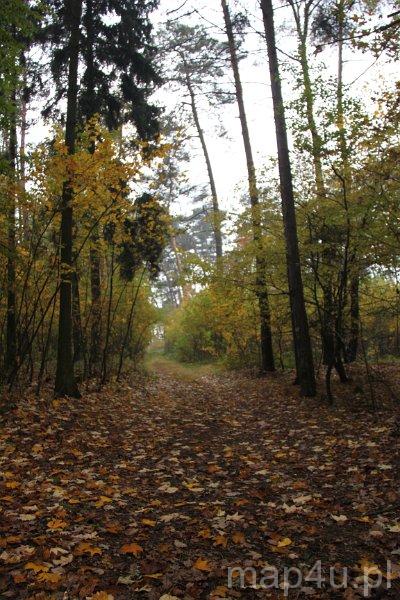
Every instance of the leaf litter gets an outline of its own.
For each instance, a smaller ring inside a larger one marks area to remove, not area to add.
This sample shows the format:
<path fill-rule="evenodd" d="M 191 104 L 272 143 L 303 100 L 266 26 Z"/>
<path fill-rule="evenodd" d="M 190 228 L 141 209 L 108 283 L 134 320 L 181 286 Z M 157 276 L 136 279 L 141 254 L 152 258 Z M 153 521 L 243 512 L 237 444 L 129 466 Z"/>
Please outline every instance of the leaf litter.
<path fill-rule="evenodd" d="M 178 379 L 168 372 L 133 387 L 125 383 L 87 394 L 79 401 L 24 398 L 3 420 L 1 432 L 0 597 L 28 599 L 101 599 L 249 598 L 282 597 L 282 590 L 240 589 L 237 581 L 228 589 L 228 567 L 254 568 L 258 573 L 265 565 L 301 567 L 305 572 L 319 559 L 323 568 L 348 566 L 352 579 L 345 596 L 328 588 L 316 590 L 309 586 L 292 597 L 358 598 L 363 577 L 387 572 L 387 560 L 392 561 L 391 590 L 384 590 L 384 598 L 400 598 L 400 523 L 399 438 L 392 436 L 393 418 L 382 413 L 376 415 L 323 406 L 299 398 L 295 389 L 278 378 L 252 380 L 244 376 L 209 376 L 191 380 Z"/>

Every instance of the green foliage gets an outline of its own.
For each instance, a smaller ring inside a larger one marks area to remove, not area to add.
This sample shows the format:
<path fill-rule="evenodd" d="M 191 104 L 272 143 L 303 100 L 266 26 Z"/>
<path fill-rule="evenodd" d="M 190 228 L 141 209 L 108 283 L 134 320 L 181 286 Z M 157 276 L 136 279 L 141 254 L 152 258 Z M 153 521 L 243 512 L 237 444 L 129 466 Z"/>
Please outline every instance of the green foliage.
<path fill-rule="evenodd" d="M 152 44 L 152 27 L 148 17 L 149 13 L 157 7 L 159 0 L 138 0 L 134 2 L 127 0 L 87 0 L 83 5 L 80 51 L 83 75 L 79 91 L 78 105 L 81 121 L 88 119 L 96 114 L 100 114 L 109 129 L 116 129 L 122 123 L 130 122 L 134 124 L 141 139 L 152 139 L 159 133 L 158 117 L 160 112 L 158 108 L 149 102 L 149 96 L 161 80 L 154 66 L 155 49 Z M 57 90 L 55 95 L 48 104 L 45 112 L 46 116 L 53 113 L 60 100 L 64 97 L 67 72 L 67 49 L 69 25 L 69 3 L 62 0 L 48 0 L 49 14 L 41 32 L 41 39 L 50 48 L 52 73 Z"/>
<path fill-rule="evenodd" d="M 154 196 L 146 193 L 135 200 L 132 217 L 126 217 L 123 226 L 125 235 L 121 244 L 121 249 L 118 259 L 120 266 L 121 277 L 126 280 L 131 280 L 143 262 L 153 277 L 159 275 L 161 258 L 169 237 L 169 216 L 165 209 Z"/>
<path fill-rule="evenodd" d="M 36 6 L 32 3 L 24 0 L 3 0 L 0 13 L 0 128 L 6 128 L 10 114 L 15 114 L 16 108 L 13 96 L 21 85 L 20 76 L 22 72 L 21 55 L 33 37 L 42 14 L 41 5 Z"/>

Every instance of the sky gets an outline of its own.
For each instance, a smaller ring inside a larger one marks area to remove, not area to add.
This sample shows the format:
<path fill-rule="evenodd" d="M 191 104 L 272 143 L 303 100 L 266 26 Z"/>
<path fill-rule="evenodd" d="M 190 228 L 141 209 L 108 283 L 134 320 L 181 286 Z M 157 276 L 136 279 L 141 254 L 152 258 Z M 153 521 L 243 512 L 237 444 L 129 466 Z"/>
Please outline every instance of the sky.
<path fill-rule="evenodd" d="M 245 46 L 249 56 L 240 62 L 240 68 L 251 140 L 257 169 L 262 169 L 269 164 L 269 157 L 276 157 L 275 131 L 265 43 L 260 34 L 263 27 L 258 0 L 230 0 L 230 8 L 249 12 L 252 27 L 246 37 Z M 235 102 L 221 108 L 220 117 L 229 137 L 220 138 L 215 127 L 215 119 L 203 110 L 200 115 L 213 165 L 221 207 L 225 210 L 234 213 L 238 211 L 240 193 L 238 189 L 244 190 L 247 176 L 245 157 L 237 106 Z M 156 29 L 171 18 L 191 24 L 200 23 L 207 27 L 210 34 L 225 41 L 222 12 L 219 0 L 160 0 L 160 8 L 151 16 Z M 346 50 L 345 81 L 350 82 L 356 80 L 352 87 L 355 93 L 362 93 L 367 99 L 378 80 L 383 76 L 389 79 L 393 76 L 393 68 L 377 63 L 371 67 L 374 57 Z M 278 48 L 290 53 L 295 50 L 294 36 L 288 35 L 286 25 L 291 23 L 291 10 L 274 0 Z M 190 183 L 207 185 L 207 174 L 198 140 L 191 143 L 191 159 L 188 169 Z M 38 143 L 48 132 L 48 127 L 39 119 L 40 104 L 36 103 L 31 107 L 29 115 L 35 123 L 29 130 L 28 143 Z M 169 110 L 182 99 L 161 89 L 156 95 L 157 101 Z M 334 75 L 336 60 L 335 52 L 329 49 L 321 54 L 321 58 L 325 63 L 328 74 Z M 173 212 L 188 214 L 191 210 L 191 201 L 181 197 L 174 205 Z M 285 96 L 289 102 L 294 94 L 287 84 L 285 72 L 282 72 Z M 288 60 L 280 54 L 281 59 Z"/>
<path fill-rule="evenodd" d="M 260 34 L 263 30 L 262 16 L 258 0 L 229 0 L 230 8 L 249 12 L 251 28 L 246 38 L 245 47 L 248 52 L 248 57 L 240 63 L 240 68 L 250 134 L 257 169 L 261 169 L 270 164 L 269 157 L 276 157 L 275 131 L 268 68 L 266 44 Z M 216 179 L 220 202 L 223 209 L 235 213 L 239 206 L 238 187 L 244 190 L 247 176 L 245 157 L 236 103 L 224 107 L 221 112 L 222 120 L 230 137 L 220 139 L 214 128 L 207 127 L 211 115 L 203 112 L 200 117 L 204 127 Z M 223 18 L 220 0 L 162 0 L 155 19 L 161 23 L 170 18 L 176 18 L 181 15 L 187 15 L 195 8 L 195 14 L 183 18 L 184 22 L 201 23 L 208 28 L 210 33 L 222 40 L 226 39 L 223 27 Z M 378 81 L 384 76 L 390 80 L 393 74 L 393 67 L 384 66 L 382 60 L 374 64 L 373 56 L 350 50 L 345 50 L 344 82 L 350 83 L 354 81 L 351 87 L 354 94 L 361 94 L 368 98 Z M 274 0 L 275 13 L 275 23 L 277 30 L 277 47 L 291 54 L 296 48 L 294 36 L 288 34 L 287 28 L 292 22 L 291 9 Z M 193 146 L 192 158 L 189 170 L 191 182 L 207 184 L 207 173 L 199 144 L 195 142 Z M 327 74 L 335 75 L 337 57 L 334 49 L 326 49 L 319 57 L 325 64 Z M 281 69 L 284 85 L 285 98 L 289 101 L 293 98 L 293 91 L 288 85 L 286 72 Z M 191 210 L 190 204 L 185 198 L 176 203 L 175 210 L 185 213 Z M 167 107 L 173 100 L 161 94 Z M 291 61 L 280 53 L 280 58 L 285 61 Z"/>

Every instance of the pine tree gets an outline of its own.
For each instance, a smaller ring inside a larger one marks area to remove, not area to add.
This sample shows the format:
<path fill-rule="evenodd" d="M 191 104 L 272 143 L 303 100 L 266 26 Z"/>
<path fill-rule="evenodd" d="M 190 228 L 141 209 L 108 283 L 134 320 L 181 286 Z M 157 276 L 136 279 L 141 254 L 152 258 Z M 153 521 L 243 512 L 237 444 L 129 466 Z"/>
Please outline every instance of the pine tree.
<path fill-rule="evenodd" d="M 288 279 L 297 372 L 298 381 L 303 395 L 308 396 L 314 396 L 316 392 L 316 386 L 312 350 L 305 304 L 301 270 L 292 177 L 285 116 L 275 38 L 275 33 L 272 0 L 261 0 L 268 51 L 269 65 L 277 141 L 283 217 L 286 247 Z"/>
<path fill-rule="evenodd" d="M 72 345 L 73 337 L 72 303 L 73 259 L 73 212 L 72 203 L 74 194 L 71 181 L 65 180 L 63 188 L 60 206 L 61 215 L 60 238 L 60 295 L 58 340 L 57 355 L 57 365 L 55 385 L 55 396 L 63 396 L 80 397 L 74 374 L 73 349 Z M 65 5 L 66 22 L 69 30 L 68 63 L 67 111 L 65 133 L 65 142 L 68 154 L 72 155 L 75 151 L 78 104 L 78 75 L 80 44 L 80 26 L 82 10 L 82 0 L 66 0 Z"/>
<path fill-rule="evenodd" d="M 153 139 L 159 132 L 158 118 L 159 110 L 148 101 L 149 96 L 160 80 L 153 65 L 154 49 L 151 43 L 151 25 L 147 14 L 159 4 L 156 0 L 139 0 L 134 3 L 128 0 L 87 0 L 82 3 L 76 37 L 77 64 L 83 68 L 82 81 L 77 80 L 75 126 L 98 113 L 109 129 L 115 129 L 127 122 L 133 122 L 141 139 Z M 71 6 L 68 1 L 64 5 L 58 0 L 52 0 L 52 17 L 43 30 L 41 38 L 51 45 L 51 64 L 57 91 L 55 98 L 47 106 L 45 114 L 50 114 L 64 94 L 64 83 L 67 66 L 71 70 L 71 45 L 68 40 Z M 97 229 L 94 225 L 91 243 L 91 273 L 92 317 L 90 361 L 92 365 L 99 362 L 101 302 L 101 275 Z M 60 316 L 60 331 L 63 340 L 70 317 Z M 110 12 L 114 13 L 115 19 L 106 19 Z M 60 374 L 65 370 L 60 363 L 58 370 Z M 63 343 L 70 344 L 69 333 Z M 62 294 L 66 292 L 61 282 Z M 74 268 L 73 259 L 69 268 Z M 67 366 L 70 360 L 65 356 Z M 65 320 L 62 328 L 61 317 Z M 93 141 L 92 152 L 96 148 Z M 66 310 L 70 310 L 66 303 Z"/>
<path fill-rule="evenodd" d="M 159 37 L 161 54 L 166 56 L 170 63 L 165 69 L 165 79 L 171 83 L 173 90 L 177 85 L 184 90 L 182 103 L 190 107 L 192 121 L 195 127 L 202 151 L 208 178 L 212 207 L 212 220 L 214 236 L 216 258 L 220 265 L 223 253 L 222 218 L 222 213 L 220 209 L 215 174 L 203 125 L 202 109 L 207 105 L 208 112 L 233 101 L 233 97 L 228 93 L 223 83 L 226 68 L 229 64 L 229 54 L 227 44 L 220 41 L 211 36 L 204 27 L 173 23 L 168 23 L 166 29 L 162 31 Z"/>

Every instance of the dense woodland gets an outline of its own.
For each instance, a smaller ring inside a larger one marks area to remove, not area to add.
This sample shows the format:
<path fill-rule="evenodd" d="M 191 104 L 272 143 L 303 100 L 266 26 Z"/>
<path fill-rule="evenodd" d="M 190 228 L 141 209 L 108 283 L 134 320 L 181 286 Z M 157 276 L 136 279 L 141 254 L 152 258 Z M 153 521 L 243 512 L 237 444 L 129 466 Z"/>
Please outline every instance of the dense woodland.
<path fill-rule="evenodd" d="M 266 597 L 254 580 L 247 592 L 245 583 L 267 564 L 311 566 L 314 561 L 351 568 L 351 583 L 342 594 L 325 584 L 316 592 L 307 585 L 293 591 L 293 598 L 370 598 L 371 586 L 380 598 L 399 598 L 399 470 L 400 245 L 400 81 L 397 73 L 400 48 L 400 4 L 394 0 L 2 0 L 0 12 L 0 575 L 0 597 L 62 600 L 138 598 L 175 600 Z M 225 575 L 234 564 L 254 570 L 233 583 Z M 285 582 L 267 597 L 286 597 L 292 584 Z"/>
<path fill-rule="evenodd" d="M 263 373 L 295 367 L 303 395 L 315 395 L 315 373 L 325 372 L 328 399 L 334 399 L 330 384 L 332 371 L 345 383 L 350 363 L 395 359 L 400 351 L 400 299 L 398 279 L 398 84 L 389 73 L 398 56 L 399 20 L 395 2 L 291 2 L 283 6 L 260 2 L 258 13 L 241 3 L 221 4 L 219 23 L 210 23 L 189 3 L 168 7 L 160 23 L 156 1 L 127 2 L 30 2 L 7 0 L 1 18 L 1 338 L 2 384 L 5 389 L 31 384 L 39 391 L 44 381 L 55 380 L 55 395 L 79 396 L 77 381 L 95 377 L 103 383 L 140 361 L 158 323 L 162 323 L 167 351 L 182 361 L 220 360 L 230 367 L 251 367 Z M 253 107 L 245 102 L 241 64 L 249 58 L 246 39 L 257 35 L 257 51 L 268 56 L 277 150 L 265 164 L 256 164 L 248 122 Z M 237 198 L 224 210 L 217 187 L 217 172 L 209 147 L 216 135 L 229 135 L 229 131 L 216 131 L 218 119 L 231 104 L 239 115 L 242 139 L 236 140 L 249 176 L 237 185 Z M 381 79 L 351 86 L 347 71 L 353 55 L 371 59 L 370 69 L 379 61 Z M 204 162 L 197 182 L 190 172 L 193 153 Z M 28 142 L 31 129 L 48 133 L 33 143 Z"/>

